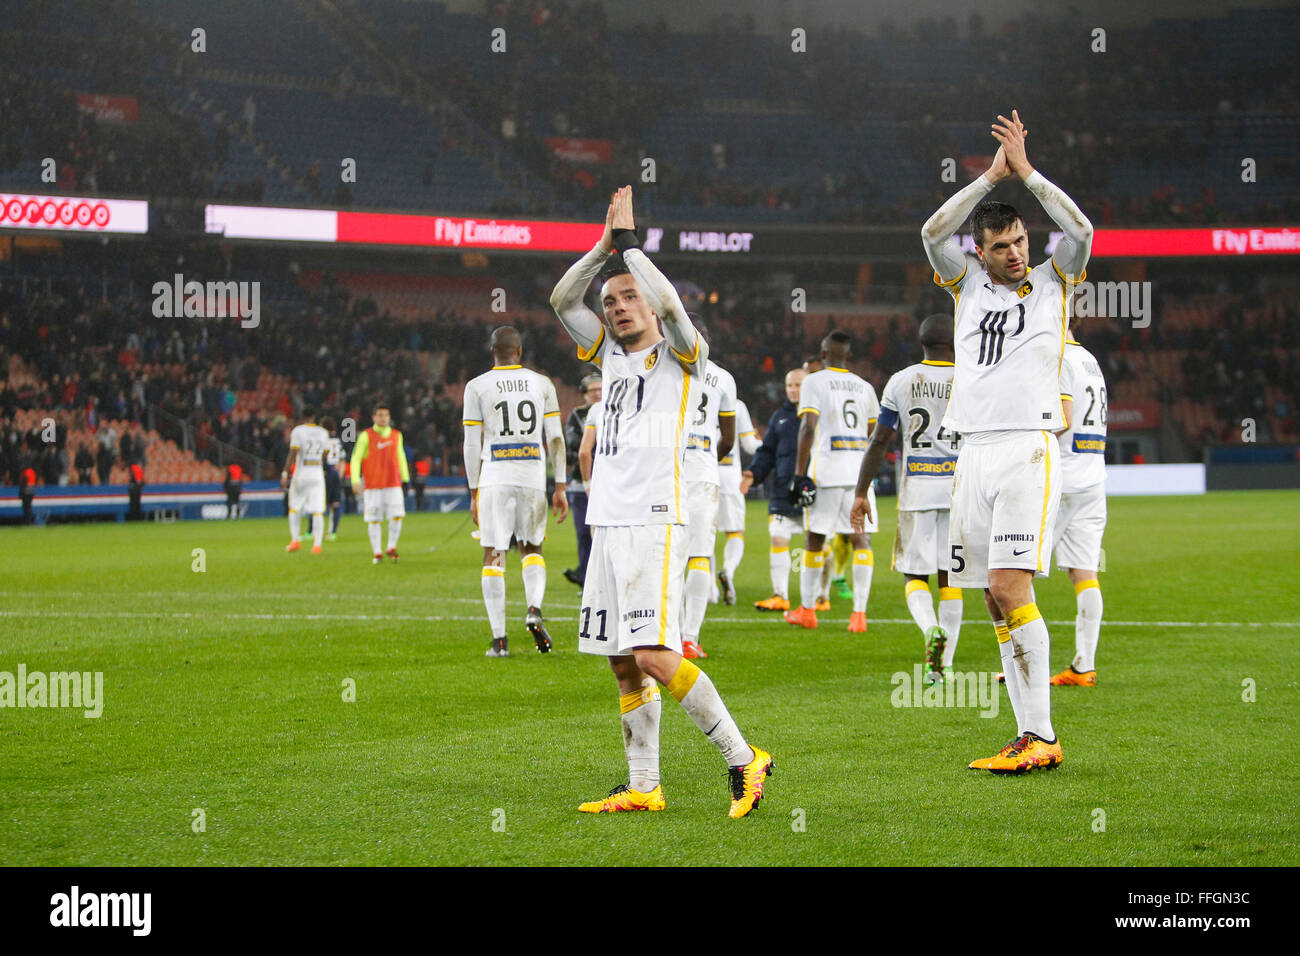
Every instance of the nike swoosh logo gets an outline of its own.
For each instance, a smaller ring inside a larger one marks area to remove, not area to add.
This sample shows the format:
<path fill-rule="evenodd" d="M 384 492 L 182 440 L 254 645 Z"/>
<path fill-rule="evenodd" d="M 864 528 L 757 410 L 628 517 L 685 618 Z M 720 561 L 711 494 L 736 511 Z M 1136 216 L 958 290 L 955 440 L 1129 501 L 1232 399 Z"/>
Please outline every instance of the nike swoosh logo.
<path fill-rule="evenodd" d="M 379 450 L 380 449 L 384 448 L 393 443 L 390 441 L 388 442 L 378 442 L 376 446 Z"/>
<path fill-rule="evenodd" d="M 447 513 L 456 509 L 459 502 L 455 499 L 440 501 L 440 509 L 441 513 Z"/>
<path fill-rule="evenodd" d="M 642 625 L 635 627 L 630 628 L 630 633 L 635 633 L 644 628 L 650 626 L 649 624 L 642 624 Z"/>
<path fill-rule="evenodd" d="M 1013 556 L 1018 556 L 1026 553 L 1032 549 L 1027 548 L 1019 551 L 1013 550 Z"/>

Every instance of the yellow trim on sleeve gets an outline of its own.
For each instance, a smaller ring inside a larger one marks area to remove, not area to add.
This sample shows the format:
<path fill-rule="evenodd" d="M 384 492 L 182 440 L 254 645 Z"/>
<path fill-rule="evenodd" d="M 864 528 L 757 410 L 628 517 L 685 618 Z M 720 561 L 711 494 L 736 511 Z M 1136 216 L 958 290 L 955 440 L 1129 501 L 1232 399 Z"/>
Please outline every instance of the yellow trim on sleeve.
<path fill-rule="evenodd" d="M 1061 280 L 1068 285 L 1077 285 L 1086 280 L 1087 276 L 1086 266 L 1076 280 L 1066 276 L 1061 270 L 1053 257 L 1051 261 L 1054 270 Z"/>
<path fill-rule="evenodd" d="M 560 413 L 557 411 L 553 412 L 548 412 L 544 413 L 544 417 L 559 417 Z"/>
<path fill-rule="evenodd" d="M 589 349 L 584 351 L 580 346 L 577 350 L 577 355 L 580 360 L 585 361 L 592 361 L 595 357 L 605 337 L 605 329 L 603 323 L 600 332 L 595 342 Z"/>
<path fill-rule="evenodd" d="M 693 350 L 690 355 L 685 355 L 679 352 L 670 345 L 670 351 L 682 362 L 687 365 L 693 365 L 698 361 L 699 355 L 699 344 L 700 338 L 698 332 L 695 335 L 695 340 Z"/>
<path fill-rule="evenodd" d="M 819 409 L 812 407 L 806 407 L 804 408 L 800 408 L 797 413 L 797 417 L 801 417 L 806 414 L 813 413 L 820 416 L 820 412 Z"/>
<path fill-rule="evenodd" d="M 969 261 L 966 261 L 962 271 L 956 278 L 948 280 L 942 280 L 938 273 L 934 271 L 933 278 L 934 283 L 943 288 L 950 289 L 960 283 L 967 273 L 969 266 Z"/>
<path fill-rule="evenodd" d="M 736 411 L 719 411 L 717 416 L 722 417 L 731 416 L 733 417 L 737 414 Z"/>
<path fill-rule="evenodd" d="M 463 420 L 463 426 L 480 426 L 484 423 L 480 420 Z"/>

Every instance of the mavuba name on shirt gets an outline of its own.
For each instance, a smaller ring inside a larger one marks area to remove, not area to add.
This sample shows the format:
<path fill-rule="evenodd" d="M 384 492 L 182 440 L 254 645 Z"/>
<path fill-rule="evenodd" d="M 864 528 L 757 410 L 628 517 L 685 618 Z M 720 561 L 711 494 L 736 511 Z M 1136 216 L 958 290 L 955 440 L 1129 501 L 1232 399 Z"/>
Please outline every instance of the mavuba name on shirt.
<path fill-rule="evenodd" d="M 73 885 L 69 893 L 57 893 L 51 896 L 50 924 L 55 927 L 131 927 L 135 936 L 148 936 L 151 930 L 151 893 L 81 893 L 77 885 Z"/>
<path fill-rule="evenodd" d="M 103 710 L 103 672 L 28 672 L 24 664 L 18 664 L 17 673 L 0 670 L 0 708 L 82 708 L 86 718 L 99 718 Z"/>

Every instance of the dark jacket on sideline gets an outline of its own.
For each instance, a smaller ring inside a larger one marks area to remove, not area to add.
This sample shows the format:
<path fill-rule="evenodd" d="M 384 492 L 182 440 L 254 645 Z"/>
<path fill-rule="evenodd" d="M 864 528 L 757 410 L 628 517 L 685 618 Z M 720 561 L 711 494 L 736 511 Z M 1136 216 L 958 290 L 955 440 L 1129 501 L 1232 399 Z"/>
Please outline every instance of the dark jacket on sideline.
<path fill-rule="evenodd" d="M 760 484 L 768 479 L 769 513 L 798 518 L 803 510 L 790 502 L 788 491 L 789 482 L 795 473 L 800 423 L 795 404 L 787 400 L 772 415 L 762 442 L 749 468 L 753 475 L 755 484 Z"/>

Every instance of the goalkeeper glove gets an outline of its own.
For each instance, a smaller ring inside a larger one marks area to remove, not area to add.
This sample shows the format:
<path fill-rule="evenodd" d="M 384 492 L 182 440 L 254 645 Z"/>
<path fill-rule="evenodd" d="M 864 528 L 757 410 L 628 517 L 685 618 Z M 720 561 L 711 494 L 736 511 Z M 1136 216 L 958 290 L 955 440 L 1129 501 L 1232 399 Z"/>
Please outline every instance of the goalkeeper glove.
<path fill-rule="evenodd" d="M 797 475 L 790 480 L 788 491 L 791 504 L 804 508 L 811 506 L 815 500 L 817 488 L 815 482 L 807 476 Z"/>

